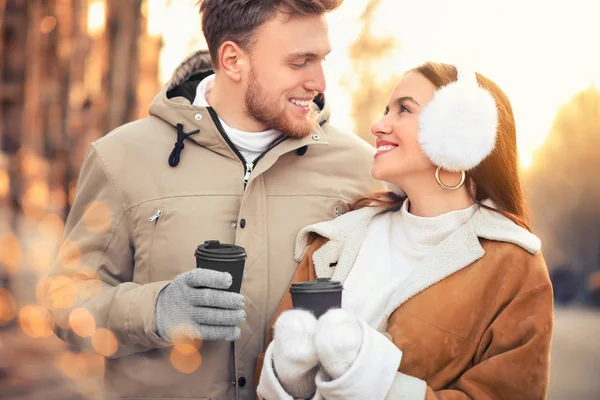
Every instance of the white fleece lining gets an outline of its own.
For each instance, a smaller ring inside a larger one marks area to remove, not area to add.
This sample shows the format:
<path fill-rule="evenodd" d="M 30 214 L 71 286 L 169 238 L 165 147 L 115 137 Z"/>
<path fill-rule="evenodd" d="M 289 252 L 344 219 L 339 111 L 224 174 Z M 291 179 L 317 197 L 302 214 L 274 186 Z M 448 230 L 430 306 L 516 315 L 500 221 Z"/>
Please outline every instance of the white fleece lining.
<path fill-rule="evenodd" d="M 316 376 L 317 392 L 324 398 L 330 400 L 349 400 L 382 399 L 386 396 L 395 378 L 403 354 L 388 338 L 367 325 L 365 321 L 359 320 L 363 335 L 363 342 L 360 350 L 350 369 L 336 380 L 328 380 L 328 375 L 321 370 Z"/>
<path fill-rule="evenodd" d="M 397 372 L 391 387 L 385 399 L 386 400 L 418 400 L 426 398 L 427 387 L 427 383 L 420 379 L 398 372 Z"/>
<path fill-rule="evenodd" d="M 478 238 L 512 243 L 533 254 L 540 252 L 541 246 L 539 238 L 502 215 L 496 212 L 479 207 L 469 222 L 458 229 L 442 242 L 415 270 L 401 285 L 391 299 L 385 311 L 385 316 L 378 330 L 385 331 L 389 315 L 404 302 L 434 284 L 483 257 L 485 253 Z M 367 207 L 359 210 L 347 213 L 333 220 L 314 224 L 301 230 L 296 241 L 295 258 L 300 262 L 307 248 L 307 241 L 310 233 L 315 233 L 330 240 L 312 255 L 317 277 L 328 277 L 343 282 L 352 269 L 361 247 L 369 223 L 373 217 L 385 209 L 381 208 Z M 492 201 L 486 200 L 482 203 L 494 208 Z M 334 263 L 338 263 L 334 269 L 329 266 Z"/>
<path fill-rule="evenodd" d="M 294 400 L 292 396 L 285 391 L 275 374 L 273 366 L 273 342 L 268 347 L 265 354 L 264 360 L 259 383 L 257 387 L 257 394 L 261 399 L 270 400 Z"/>
<path fill-rule="evenodd" d="M 383 210 L 379 208 L 367 207 L 360 210 L 347 213 L 331 221 L 326 221 L 309 226 L 301 230 L 296 239 L 295 258 L 300 263 L 306 251 L 308 238 L 311 232 L 326 238 L 330 241 L 313 253 L 313 261 L 317 277 L 331 277 L 333 270 L 329 265 L 337 261 L 338 265 L 335 269 L 335 279 L 343 281 L 351 269 L 357 256 L 366 233 L 367 225 L 373 217 Z"/>

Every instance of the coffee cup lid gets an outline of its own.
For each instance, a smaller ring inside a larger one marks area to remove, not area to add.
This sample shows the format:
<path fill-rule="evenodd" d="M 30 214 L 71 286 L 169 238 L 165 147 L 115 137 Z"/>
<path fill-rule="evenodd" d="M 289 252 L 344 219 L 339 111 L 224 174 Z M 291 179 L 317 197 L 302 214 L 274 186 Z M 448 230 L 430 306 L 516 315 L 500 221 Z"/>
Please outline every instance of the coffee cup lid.
<path fill-rule="evenodd" d="M 198 246 L 195 252 L 195 257 L 204 257 L 224 259 L 234 258 L 235 259 L 246 258 L 246 252 L 243 247 L 231 244 L 226 244 L 222 243 L 218 240 L 209 240 Z"/>
<path fill-rule="evenodd" d="M 318 278 L 314 281 L 293 283 L 290 288 L 290 293 L 315 293 L 334 292 L 338 292 L 343 290 L 343 286 L 341 282 L 337 281 L 333 281 L 329 278 Z"/>

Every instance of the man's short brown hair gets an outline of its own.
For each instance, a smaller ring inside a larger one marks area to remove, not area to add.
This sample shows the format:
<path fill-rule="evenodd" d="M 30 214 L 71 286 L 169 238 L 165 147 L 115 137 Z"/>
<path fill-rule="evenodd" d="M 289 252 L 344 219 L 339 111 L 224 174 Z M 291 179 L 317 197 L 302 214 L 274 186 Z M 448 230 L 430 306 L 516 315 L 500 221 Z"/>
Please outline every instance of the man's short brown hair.
<path fill-rule="evenodd" d="M 225 41 L 233 41 L 246 51 L 249 51 L 252 41 L 252 35 L 257 28 L 280 12 L 284 13 L 290 16 L 301 15 L 318 15 L 335 10 L 344 0 L 201 0 L 200 11 L 202 15 L 202 29 L 208 45 L 214 67 L 218 69 L 218 49 Z"/>

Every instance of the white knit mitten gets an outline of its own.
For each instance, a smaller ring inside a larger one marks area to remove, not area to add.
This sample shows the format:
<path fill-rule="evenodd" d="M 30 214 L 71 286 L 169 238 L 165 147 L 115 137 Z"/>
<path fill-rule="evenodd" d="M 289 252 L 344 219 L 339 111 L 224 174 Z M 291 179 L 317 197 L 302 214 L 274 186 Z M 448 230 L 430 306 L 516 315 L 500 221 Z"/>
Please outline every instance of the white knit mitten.
<path fill-rule="evenodd" d="M 324 369 L 333 379 L 337 379 L 345 373 L 350 368 L 357 356 L 361 347 L 363 340 L 361 327 L 356 317 L 345 310 L 339 309 L 332 309 L 319 318 L 315 338 L 316 349 L 320 361 Z"/>
<path fill-rule="evenodd" d="M 273 364 L 278 379 L 285 391 L 295 398 L 309 398 L 316 392 L 315 376 L 318 369 L 318 358 L 315 345 L 315 334 L 318 322 L 312 313 L 302 310 L 290 310 L 281 314 L 274 325 L 273 354 Z"/>
<path fill-rule="evenodd" d="M 315 339 L 318 355 L 322 368 L 315 378 L 317 392 L 321 398 L 329 400 L 349 400 L 384 399 L 392 385 L 401 361 L 402 352 L 387 337 L 371 327 L 362 319 L 351 314 L 346 311 L 338 309 L 329 311 L 319 319 Z"/>

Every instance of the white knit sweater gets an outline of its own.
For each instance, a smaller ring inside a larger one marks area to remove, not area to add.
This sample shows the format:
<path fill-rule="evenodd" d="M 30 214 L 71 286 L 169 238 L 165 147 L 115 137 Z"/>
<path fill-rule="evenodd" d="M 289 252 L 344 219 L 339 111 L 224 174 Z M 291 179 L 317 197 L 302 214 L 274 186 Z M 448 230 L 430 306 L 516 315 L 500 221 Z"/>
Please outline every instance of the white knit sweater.
<path fill-rule="evenodd" d="M 382 321 L 385 311 L 392 296 L 400 284 L 428 254 L 454 231 L 469 221 L 477 209 L 477 204 L 464 209 L 450 212 L 434 217 L 420 217 L 412 215 L 408 210 L 408 201 L 406 201 L 400 210 L 379 215 L 372 219 L 368 226 L 366 235 L 353 268 L 344 283 L 343 308 L 364 319 L 370 326 L 377 328 Z"/>

